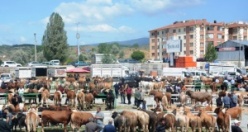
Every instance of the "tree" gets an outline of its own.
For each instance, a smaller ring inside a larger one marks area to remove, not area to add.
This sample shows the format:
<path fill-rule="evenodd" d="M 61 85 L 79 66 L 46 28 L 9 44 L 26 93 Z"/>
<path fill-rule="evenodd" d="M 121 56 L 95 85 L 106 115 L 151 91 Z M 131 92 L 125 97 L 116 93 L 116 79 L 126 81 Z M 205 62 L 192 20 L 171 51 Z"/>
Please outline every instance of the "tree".
<path fill-rule="evenodd" d="M 134 43 L 132 47 L 136 49 L 140 48 L 139 47 L 139 44 L 135 43 L 135 45 Z"/>
<path fill-rule="evenodd" d="M 116 45 L 115 44 L 111 46 L 111 53 L 116 56 L 119 52 L 120 50 L 120 48 Z"/>
<path fill-rule="evenodd" d="M 119 58 L 122 58 L 120 59 L 124 58 L 124 51 L 122 50 L 119 54 Z"/>
<path fill-rule="evenodd" d="M 208 62 L 212 62 L 217 59 L 217 53 L 213 44 L 214 43 L 209 43 L 207 47 L 207 52 L 206 50 L 205 58 Z"/>
<path fill-rule="evenodd" d="M 62 62 L 62 63 L 66 61 L 68 46 L 66 32 L 64 29 L 64 23 L 62 17 L 57 13 L 52 13 L 52 15 L 51 15 L 45 31 L 43 37 L 42 41 L 43 51 L 44 56 L 47 60 L 58 59 Z"/>
<path fill-rule="evenodd" d="M 110 54 L 104 54 L 103 58 L 102 59 L 102 63 L 105 64 L 109 64 L 113 63 L 114 59 L 113 58 Z"/>
<path fill-rule="evenodd" d="M 87 59 L 87 56 L 84 54 L 80 54 L 79 57 L 79 61 L 84 61 L 84 63 Z"/>
<path fill-rule="evenodd" d="M 106 43 L 102 43 L 98 45 L 98 53 L 109 54 L 111 50 L 111 47 L 112 45 Z"/>
<path fill-rule="evenodd" d="M 31 61 L 32 58 L 30 58 L 29 54 L 21 49 L 16 51 L 12 54 L 11 59 L 11 60 L 16 61 L 14 62 L 21 63 L 23 65 L 24 65 Z"/>
<path fill-rule="evenodd" d="M 139 60 L 138 61 L 142 60 L 145 56 L 144 52 L 137 50 L 139 51 L 135 51 L 131 54 L 131 58 L 135 60 Z"/>

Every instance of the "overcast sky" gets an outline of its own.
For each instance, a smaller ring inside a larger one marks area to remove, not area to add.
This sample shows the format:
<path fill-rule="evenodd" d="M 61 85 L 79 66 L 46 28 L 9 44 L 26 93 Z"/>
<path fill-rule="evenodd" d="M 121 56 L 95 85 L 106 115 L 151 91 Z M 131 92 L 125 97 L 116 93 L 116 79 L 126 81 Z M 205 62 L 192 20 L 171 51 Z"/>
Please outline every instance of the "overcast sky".
<path fill-rule="evenodd" d="M 76 34 L 77 28 L 80 35 L 79 44 L 81 45 L 95 43 L 126 40 L 144 37 L 149 37 L 149 30 L 170 24 L 177 21 L 192 19 L 206 19 L 209 21 L 225 22 L 248 21 L 247 12 L 248 0 L 169 0 L 73 0 L 2 0 L 0 3 L 0 44 L 11 44 L 34 43 L 34 33 L 37 33 L 37 42 L 40 44 L 50 16 L 54 12 L 59 13 L 62 17 L 65 24 L 65 28 L 68 38 L 68 42 L 71 46 L 77 44 Z"/>

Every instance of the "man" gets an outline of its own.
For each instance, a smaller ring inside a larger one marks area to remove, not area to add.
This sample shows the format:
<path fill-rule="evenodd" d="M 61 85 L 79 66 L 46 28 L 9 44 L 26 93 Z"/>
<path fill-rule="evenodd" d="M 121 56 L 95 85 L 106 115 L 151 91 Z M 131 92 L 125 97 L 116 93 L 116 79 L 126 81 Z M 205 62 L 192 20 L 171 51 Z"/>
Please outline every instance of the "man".
<path fill-rule="evenodd" d="M 125 100 L 126 90 L 124 85 L 122 85 L 120 89 L 121 101 L 122 104 L 125 104 Z"/>
<path fill-rule="evenodd" d="M 139 89 L 138 87 L 135 91 L 134 96 L 135 97 L 134 104 L 137 108 L 139 107 L 139 103 L 138 103 L 141 97 L 141 94 Z"/>
<path fill-rule="evenodd" d="M 93 118 L 89 118 L 89 122 L 85 125 L 85 132 L 96 132 L 98 128 L 96 123 L 94 121 L 93 123 Z"/>
<path fill-rule="evenodd" d="M 6 114 L 6 122 L 10 127 L 11 130 L 13 126 L 12 124 L 12 121 L 14 117 L 12 113 L 10 113 L 8 109 L 5 109 L 4 111 Z"/>
<path fill-rule="evenodd" d="M 235 119 L 234 121 L 234 125 L 231 126 L 232 132 L 243 132 L 240 127 L 240 121 L 239 121 Z"/>
<path fill-rule="evenodd" d="M 11 103 L 16 107 L 17 104 L 19 103 L 17 94 L 14 94 L 14 95 L 11 100 Z"/>
<path fill-rule="evenodd" d="M 11 129 L 9 125 L 6 121 L 3 120 L 2 115 L 0 115 L 0 132 L 11 132 Z"/>
<path fill-rule="evenodd" d="M 231 100 L 232 102 L 232 106 L 229 107 L 233 108 L 231 107 L 236 107 L 238 100 L 237 94 L 236 96 L 233 90 L 232 92 Z"/>
<path fill-rule="evenodd" d="M 114 86 L 115 89 L 116 99 L 118 99 L 119 92 L 120 86 L 117 82 Z"/>
<path fill-rule="evenodd" d="M 116 132 L 116 130 L 112 123 L 113 121 L 114 120 L 110 119 L 109 120 L 108 126 L 107 124 L 103 129 L 103 132 Z"/>
<path fill-rule="evenodd" d="M 104 126 L 103 121 L 104 117 L 104 113 L 101 111 L 101 107 L 98 107 L 97 110 L 97 112 L 95 116 L 96 122 L 100 132 L 101 130 L 102 132 L 102 130 Z"/>
<path fill-rule="evenodd" d="M 220 98 L 222 97 L 219 97 L 216 99 L 216 103 L 217 107 L 222 107 L 223 103 L 222 99 Z"/>
<path fill-rule="evenodd" d="M 224 108 L 230 108 L 230 105 L 231 101 L 229 96 L 228 95 L 227 93 L 226 96 L 223 98 Z"/>

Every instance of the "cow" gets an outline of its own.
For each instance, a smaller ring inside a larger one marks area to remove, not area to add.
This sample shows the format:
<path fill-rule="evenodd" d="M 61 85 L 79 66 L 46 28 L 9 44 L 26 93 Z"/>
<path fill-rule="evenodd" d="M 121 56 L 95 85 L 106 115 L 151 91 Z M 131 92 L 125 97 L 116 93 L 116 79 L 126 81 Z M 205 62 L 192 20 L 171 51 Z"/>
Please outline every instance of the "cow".
<path fill-rule="evenodd" d="M 201 102 L 202 103 L 206 101 L 208 101 L 206 102 L 210 105 L 212 105 L 212 95 L 208 93 L 204 92 L 195 92 L 188 90 L 187 92 L 186 90 L 186 94 L 192 99 L 190 100 L 195 100 L 195 104 L 197 102 Z"/>
<path fill-rule="evenodd" d="M 157 124 L 158 118 L 157 114 L 155 112 L 146 110 L 141 110 L 145 112 L 149 115 L 149 127 L 148 125 L 149 132 L 155 132 Z"/>
<path fill-rule="evenodd" d="M 181 128 L 181 132 L 185 131 L 186 132 L 188 131 L 188 125 L 189 127 L 188 121 L 189 123 L 189 118 L 185 115 L 184 115 L 182 111 L 180 111 L 178 112 L 177 110 L 176 115 L 176 131 L 178 126 L 179 127 Z"/>
<path fill-rule="evenodd" d="M 113 112 L 111 117 L 114 119 L 114 123 L 115 127 L 118 131 L 119 132 L 127 132 L 128 131 L 127 128 L 127 122 L 128 124 L 127 119 L 125 116 L 121 115 L 120 116 L 117 112 Z"/>
<path fill-rule="evenodd" d="M 242 118 L 242 108 L 237 106 L 232 108 L 227 109 L 223 109 L 223 112 L 226 114 L 230 115 L 231 117 L 232 118 L 241 120 Z"/>
<path fill-rule="evenodd" d="M 90 109 L 93 107 L 91 106 L 94 100 L 94 97 L 92 93 L 86 93 L 85 95 L 86 109 Z"/>
<path fill-rule="evenodd" d="M 193 115 L 190 110 L 191 109 L 187 109 L 185 106 L 184 109 L 184 113 L 189 119 L 189 126 L 191 127 L 192 131 L 193 132 L 197 131 L 196 130 L 197 127 L 198 129 L 198 131 L 201 132 L 201 126 L 202 128 L 201 122 L 201 118 L 198 116 Z"/>
<path fill-rule="evenodd" d="M 62 96 L 62 94 L 60 90 L 57 90 L 54 94 L 54 104 L 57 105 L 61 104 Z"/>
<path fill-rule="evenodd" d="M 78 106 L 79 110 L 84 110 L 85 100 L 85 95 L 83 91 L 78 91 L 77 96 Z"/>
<path fill-rule="evenodd" d="M 17 124 L 19 127 L 21 131 L 21 127 L 25 126 L 27 132 L 27 126 L 25 122 L 26 116 L 26 115 L 22 113 L 18 113 L 12 120 L 13 127 L 15 128 L 15 132 L 16 130 Z"/>
<path fill-rule="evenodd" d="M 202 123 L 202 127 L 205 127 L 206 129 L 211 131 L 214 132 L 216 121 L 215 117 L 211 115 L 208 114 L 205 110 L 201 109 L 198 114 L 198 115 L 201 119 Z"/>
<path fill-rule="evenodd" d="M 64 127 L 64 132 L 67 132 L 67 128 L 66 128 L 71 119 L 72 110 L 71 112 L 71 110 L 67 110 L 57 111 L 43 110 L 45 111 L 42 111 L 41 115 L 42 123 L 41 121 L 42 127 L 42 132 L 44 132 L 44 124 L 48 123 L 46 122 L 57 123 L 63 123 Z"/>
<path fill-rule="evenodd" d="M 220 108 L 216 108 L 214 111 L 217 115 L 217 121 L 216 119 L 219 130 L 219 132 L 221 128 L 223 132 L 227 132 L 229 131 L 230 123 L 231 116 L 227 114 L 222 111 L 222 108 L 218 107 Z"/>
<path fill-rule="evenodd" d="M 176 113 L 176 109 L 174 109 L 171 113 L 167 113 L 163 115 L 162 119 L 164 119 L 166 123 L 165 125 L 166 129 L 170 129 L 170 131 L 174 131 L 176 123 L 176 116 L 175 118 Z"/>
<path fill-rule="evenodd" d="M 134 132 L 136 131 L 136 126 L 138 126 L 138 120 L 137 116 L 134 112 L 125 110 L 121 112 L 121 116 L 122 115 L 126 118 L 127 122 L 126 127 L 126 131 L 129 132 L 129 131 Z"/>
<path fill-rule="evenodd" d="M 135 110 L 131 112 L 134 112 L 136 115 L 138 120 L 138 124 L 142 130 L 144 132 L 149 132 L 148 128 L 149 124 L 149 116 L 146 112 L 138 110 Z"/>
<path fill-rule="evenodd" d="M 72 110 L 71 119 L 71 126 L 73 130 L 74 130 L 78 129 L 77 130 L 83 125 L 87 124 L 89 122 L 89 118 L 93 118 L 94 117 L 91 113 L 87 112 L 73 111 Z"/>
<path fill-rule="evenodd" d="M 76 97 L 76 93 L 74 91 L 67 89 L 65 89 L 65 93 L 67 94 L 67 98 L 69 101 L 71 106 L 74 107 L 75 107 L 75 103 L 77 103 L 75 101 Z"/>
<path fill-rule="evenodd" d="M 36 112 L 30 111 L 32 112 L 28 112 L 26 115 L 25 124 L 26 122 L 27 127 L 27 131 L 30 132 L 31 132 L 32 129 L 34 132 L 35 132 L 39 122 L 39 117 Z"/>
<path fill-rule="evenodd" d="M 48 90 L 46 85 L 44 85 L 44 87 L 39 89 L 39 91 L 37 92 L 41 93 L 42 101 L 41 99 L 41 104 L 46 104 L 48 99 L 49 99 L 50 93 Z"/>

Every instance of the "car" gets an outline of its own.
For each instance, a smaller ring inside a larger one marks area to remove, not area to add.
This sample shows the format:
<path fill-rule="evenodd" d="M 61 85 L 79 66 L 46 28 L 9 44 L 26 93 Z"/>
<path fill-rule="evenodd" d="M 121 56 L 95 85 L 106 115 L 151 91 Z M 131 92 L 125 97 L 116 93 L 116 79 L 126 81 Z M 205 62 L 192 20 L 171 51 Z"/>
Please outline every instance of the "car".
<path fill-rule="evenodd" d="M 81 66 L 86 66 L 90 65 L 85 62 L 81 61 L 74 61 L 76 62 L 73 62 L 70 64 L 76 67 Z"/>
<path fill-rule="evenodd" d="M 60 61 L 58 60 L 51 60 L 49 63 L 49 65 L 60 65 Z"/>
<path fill-rule="evenodd" d="M 29 63 L 28 64 L 29 67 L 35 66 L 42 65 L 41 63 L 35 61 L 33 61 Z"/>
<path fill-rule="evenodd" d="M 2 62 L 1 67 L 20 67 L 23 66 L 19 63 L 17 63 L 13 61 L 3 61 L 3 64 Z"/>
<path fill-rule="evenodd" d="M 46 65 L 45 66 L 49 65 L 49 62 L 42 62 L 42 65 Z"/>
<path fill-rule="evenodd" d="M 5 83 L 7 83 L 11 81 L 12 79 L 11 74 L 9 73 L 3 73 L 0 75 L 0 79 Z"/>

